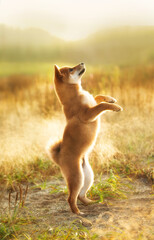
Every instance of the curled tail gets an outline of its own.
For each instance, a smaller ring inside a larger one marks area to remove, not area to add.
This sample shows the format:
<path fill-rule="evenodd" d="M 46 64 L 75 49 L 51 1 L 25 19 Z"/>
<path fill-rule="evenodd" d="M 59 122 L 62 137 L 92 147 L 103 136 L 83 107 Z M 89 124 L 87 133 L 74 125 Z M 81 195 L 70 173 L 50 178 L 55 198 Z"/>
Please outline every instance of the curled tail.
<path fill-rule="evenodd" d="M 47 148 L 47 152 L 50 158 L 52 158 L 55 163 L 59 165 L 59 155 L 61 148 L 61 143 L 62 141 L 61 140 L 52 145 L 50 144 L 48 144 Z"/>

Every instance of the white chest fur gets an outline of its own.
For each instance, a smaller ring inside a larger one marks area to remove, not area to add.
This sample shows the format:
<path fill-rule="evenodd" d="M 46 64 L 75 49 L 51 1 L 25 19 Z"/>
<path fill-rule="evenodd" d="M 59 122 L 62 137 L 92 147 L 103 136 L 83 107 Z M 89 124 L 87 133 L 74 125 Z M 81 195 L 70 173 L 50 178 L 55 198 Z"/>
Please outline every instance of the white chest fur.
<path fill-rule="evenodd" d="M 96 105 L 96 102 L 94 98 L 90 93 L 89 95 L 89 92 L 82 90 L 81 96 L 81 100 L 82 104 L 88 105 L 92 107 Z"/>

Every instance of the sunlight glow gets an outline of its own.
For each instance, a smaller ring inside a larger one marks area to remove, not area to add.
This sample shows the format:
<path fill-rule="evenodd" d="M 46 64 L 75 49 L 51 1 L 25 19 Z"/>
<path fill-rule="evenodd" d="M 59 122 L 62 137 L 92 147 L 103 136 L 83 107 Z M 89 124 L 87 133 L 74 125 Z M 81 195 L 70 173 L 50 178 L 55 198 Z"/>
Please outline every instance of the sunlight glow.
<path fill-rule="evenodd" d="M 92 33 L 97 31 L 102 28 L 111 26 L 128 25 L 154 25 L 154 1 L 152 0 L 106 0 L 79 0 L 77 1 L 67 0 L 9 0 L 0 0 L 0 23 L 6 24 L 15 27 L 25 28 L 30 27 L 34 27 L 41 28 L 48 31 L 51 35 L 55 35 L 66 40 L 75 40 L 83 38 Z"/>

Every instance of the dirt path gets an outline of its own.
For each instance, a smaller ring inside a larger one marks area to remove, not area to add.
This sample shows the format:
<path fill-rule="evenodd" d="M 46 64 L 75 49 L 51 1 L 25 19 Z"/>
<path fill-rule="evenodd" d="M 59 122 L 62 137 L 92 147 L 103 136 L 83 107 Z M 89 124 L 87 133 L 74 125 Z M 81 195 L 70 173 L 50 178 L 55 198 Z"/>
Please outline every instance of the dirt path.
<path fill-rule="evenodd" d="M 148 183 L 146 179 L 138 179 L 131 183 L 132 189 L 128 194 L 128 198 L 123 200 L 117 199 L 106 200 L 104 204 L 100 204 L 98 203 L 87 206 L 78 203 L 79 209 L 85 214 L 82 216 L 77 216 L 71 213 L 67 201 L 67 194 L 60 191 L 66 187 L 63 179 L 54 179 L 41 187 L 39 186 L 31 186 L 30 185 L 25 203 L 25 207 L 22 211 L 22 216 L 33 216 L 34 221 L 29 225 L 25 225 L 24 228 L 28 233 L 33 232 L 37 233 L 42 229 L 49 229 L 65 224 L 69 224 L 76 219 L 93 232 L 95 232 L 101 236 L 110 232 L 117 234 L 127 233 L 128 238 L 131 233 L 131 239 L 136 239 L 135 236 L 142 235 L 152 240 L 152 227 L 154 230 L 154 198 L 152 194 L 152 186 Z M 0 207 L 2 212 L 8 211 L 8 192 L 4 191 L 1 197 Z M 10 207 L 13 211 L 16 194 L 12 192 L 11 197 L 11 205 Z M 61 187 L 57 193 L 51 193 L 56 185 Z"/>

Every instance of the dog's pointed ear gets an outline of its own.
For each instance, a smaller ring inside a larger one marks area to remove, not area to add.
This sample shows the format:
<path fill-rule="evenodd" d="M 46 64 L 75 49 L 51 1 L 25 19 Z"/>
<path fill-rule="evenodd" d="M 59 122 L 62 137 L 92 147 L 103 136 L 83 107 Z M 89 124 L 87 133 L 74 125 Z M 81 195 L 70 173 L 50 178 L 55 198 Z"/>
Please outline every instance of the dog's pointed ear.
<path fill-rule="evenodd" d="M 62 79 L 62 75 L 60 71 L 58 66 L 56 65 L 54 65 L 55 73 L 55 77 L 58 79 Z"/>

